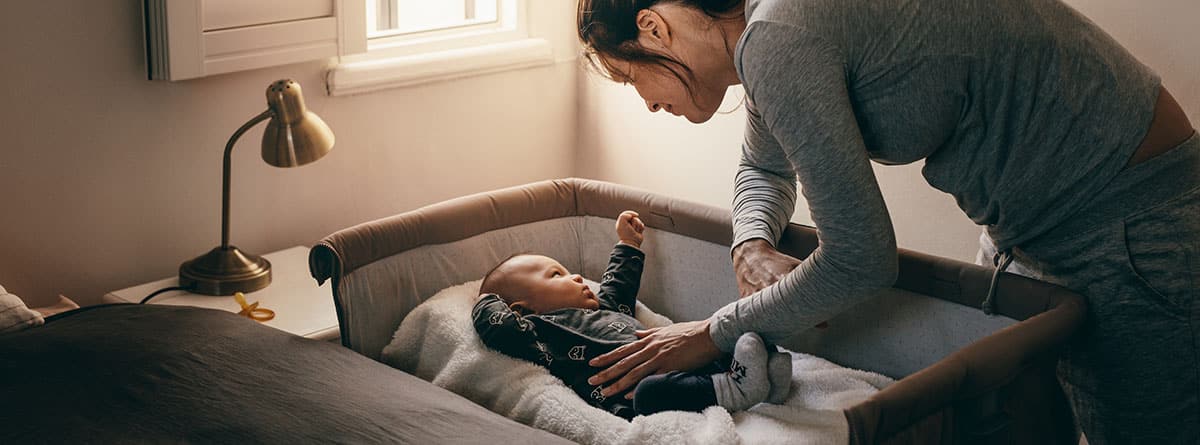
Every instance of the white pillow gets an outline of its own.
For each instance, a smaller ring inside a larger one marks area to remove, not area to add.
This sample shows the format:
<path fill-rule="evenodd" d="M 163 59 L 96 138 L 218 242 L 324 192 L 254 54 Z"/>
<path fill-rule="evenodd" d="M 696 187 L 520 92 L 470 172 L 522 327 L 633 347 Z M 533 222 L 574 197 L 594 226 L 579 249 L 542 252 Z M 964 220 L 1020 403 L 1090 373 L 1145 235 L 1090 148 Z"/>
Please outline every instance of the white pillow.
<path fill-rule="evenodd" d="M 20 298 L 13 294 L 9 293 L 0 285 L 0 333 L 14 332 L 37 326 L 44 324 L 44 320 L 41 314 L 28 308 Z"/>

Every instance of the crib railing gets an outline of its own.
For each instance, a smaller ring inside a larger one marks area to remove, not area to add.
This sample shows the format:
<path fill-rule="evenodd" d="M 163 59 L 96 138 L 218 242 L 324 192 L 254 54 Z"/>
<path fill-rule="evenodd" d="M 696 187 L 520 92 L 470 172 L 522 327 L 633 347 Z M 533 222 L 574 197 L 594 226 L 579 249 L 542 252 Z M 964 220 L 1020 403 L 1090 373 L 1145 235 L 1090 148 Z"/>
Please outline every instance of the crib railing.
<path fill-rule="evenodd" d="M 897 382 L 866 401 L 844 411 L 855 443 L 1074 443 L 1074 422 L 1054 373 L 1057 355 L 1085 319 L 1082 297 L 1058 286 L 1004 273 L 998 283 L 995 308 L 997 315 L 1010 318 L 1016 323 L 977 340 Z M 572 178 L 542 182 L 464 197 L 339 231 L 322 240 L 310 253 L 310 270 L 319 283 L 330 278 L 345 346 L 374 358 L 407 311 L 402 309 L 382 317 L 371 304 L 381 296 L 347 293 L 344 281 L 359 268 L 426 246 L 456 242 L 494 230 L 571 216 L 594 216 L 610 218 L 625 209 L 638 210 L 649 227 L 726 246 L 731 242 L 730 214 L 724 209 L 683 201 L 616 184 Z M 971 308 L 978 308 L 987 291 L 991 269 L 901 249 L 899 278 L 895 288 Z M 781 250 L 800 259 L 808 256 L 818 245 L 815 229 L 791 223 L 779 245 Z M 410 284 L 393 290 L 416 302 L 427 297 Z"/>

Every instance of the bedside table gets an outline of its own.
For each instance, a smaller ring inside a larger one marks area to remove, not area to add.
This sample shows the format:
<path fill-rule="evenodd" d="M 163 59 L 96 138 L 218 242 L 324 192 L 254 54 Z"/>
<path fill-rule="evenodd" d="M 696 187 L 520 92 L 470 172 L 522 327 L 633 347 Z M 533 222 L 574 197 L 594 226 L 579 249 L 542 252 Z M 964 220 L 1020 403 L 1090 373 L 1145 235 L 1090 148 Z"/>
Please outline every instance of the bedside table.
<path fill-rule="evenodd" d="M 259 307 L 274 310 L 275 318 L 262 324 L 297 335 L 325 341 L 336 341 L 340 338 L 338 322 L 333 302 L 329 281 L 319 287 L 309 273 L 308 260 L 309 247 L 299 246 L 263 255 L 272 265 L 272 282 L 268 287 L 245 295 L 248 303 L 259 302 Z M 158 304 L 192 306 L 223 310 L 236 313 L 242 309 L 232 296 L 211 296 L 194 294 L 183 291 L 170 291 L 158 295 L 146 304 Z M 110 292 L 103 297 L 104 302 L 115 303 L 124 302 L 137 303 L 155 290 L 179 285 L 177 276 Z"/>

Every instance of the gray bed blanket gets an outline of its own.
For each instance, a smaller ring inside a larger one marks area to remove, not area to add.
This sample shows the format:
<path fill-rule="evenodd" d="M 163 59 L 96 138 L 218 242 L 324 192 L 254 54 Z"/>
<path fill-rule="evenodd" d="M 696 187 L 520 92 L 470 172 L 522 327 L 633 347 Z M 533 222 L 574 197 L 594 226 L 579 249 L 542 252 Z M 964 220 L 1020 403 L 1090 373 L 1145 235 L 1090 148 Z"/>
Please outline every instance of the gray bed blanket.
<path fill-rule="evenodd" d="M 448 391 L 333 344 L 293 336 L 227 312 L 181 307 L 125 304 L 85 308 L 50 318 L 45 326 L 0 336 L 0 443 L 470 443 L 569 443 L 558 437 L 508 420 Z"/>

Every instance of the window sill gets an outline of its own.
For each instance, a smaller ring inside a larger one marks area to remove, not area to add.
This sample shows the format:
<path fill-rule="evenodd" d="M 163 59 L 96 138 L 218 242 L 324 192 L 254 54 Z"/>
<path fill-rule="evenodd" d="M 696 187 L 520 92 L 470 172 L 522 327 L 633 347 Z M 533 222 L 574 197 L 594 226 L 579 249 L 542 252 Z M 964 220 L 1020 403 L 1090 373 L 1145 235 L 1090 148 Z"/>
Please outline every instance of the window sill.
<path fill-rule="evenodd" d="M 343 63 L 336 66 L 328 73 L 326 81 L 329 95 L 334 96 L 354 95 L 392 88 L 397 88 L 504 71 L 550 65 L 555 61 L 550 43 L 543 39 L 530 38 L 514 41 L 398 57 L 384 58 Z"/>

